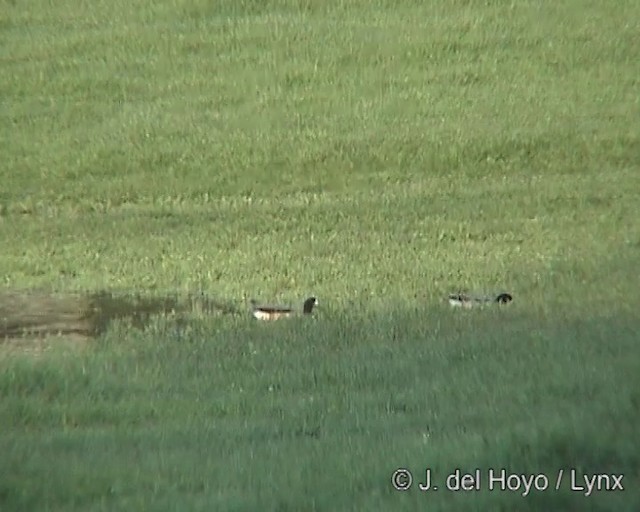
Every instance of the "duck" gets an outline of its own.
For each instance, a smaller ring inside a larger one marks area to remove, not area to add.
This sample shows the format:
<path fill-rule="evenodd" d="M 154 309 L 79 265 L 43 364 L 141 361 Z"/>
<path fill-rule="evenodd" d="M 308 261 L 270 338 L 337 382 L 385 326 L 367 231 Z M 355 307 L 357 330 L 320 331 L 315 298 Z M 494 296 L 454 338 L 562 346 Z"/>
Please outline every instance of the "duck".
<path fill-rule="evenodd" d="M 502 304 L 506 304 L 513 301 L 513 296 L 509 293 L 501 293 L 497 295 L 487 296 L 475 296 L 462 293 L 450 294 L 448 298 L 449 304 L 453 307 L 457 307 L 470 308 L 492 303 Z"/>
<path fill-rule="evenodd" d="M 277 320 L 283 318 L 293 317 L 297 312 L 294 308 L 285 306 L 265 305 L 258 304 L 256 300 L 252 299 L 250 302 L 251 306 L 251 313 L 253 317 L 259 320 L 268 321 Z M 306 299 L 303 304 L 302 313 L 304 315 L 311 315 L 315 306 L 317 306 L 319 303 L 316 297 L 313 296 Z"/>

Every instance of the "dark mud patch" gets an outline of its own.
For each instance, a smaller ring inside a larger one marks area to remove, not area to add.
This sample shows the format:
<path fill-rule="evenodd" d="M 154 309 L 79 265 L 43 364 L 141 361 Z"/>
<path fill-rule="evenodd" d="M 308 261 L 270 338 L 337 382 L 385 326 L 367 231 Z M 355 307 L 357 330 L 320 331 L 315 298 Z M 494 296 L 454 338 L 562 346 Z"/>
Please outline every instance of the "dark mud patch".
<path fill-rule="evenodd" d="M 127 319 L 133 327 L 144 328 L 153 316 L 162 315 L 189 315 L 233 314 L 237 311 L 232 305 L 209 297 L 204 294 L 182 295 L 147 296 L 140 294 L 119 294 L 108 292 L 100 292 L 88 294 L 74 293 L 63 294 L 37 291 L 0 291 L 0 342 L 24 341 L 56 336 L 68 339 L 88 339 L 99 335 L 105 331 L 111 322 L 118 319 Z"/>

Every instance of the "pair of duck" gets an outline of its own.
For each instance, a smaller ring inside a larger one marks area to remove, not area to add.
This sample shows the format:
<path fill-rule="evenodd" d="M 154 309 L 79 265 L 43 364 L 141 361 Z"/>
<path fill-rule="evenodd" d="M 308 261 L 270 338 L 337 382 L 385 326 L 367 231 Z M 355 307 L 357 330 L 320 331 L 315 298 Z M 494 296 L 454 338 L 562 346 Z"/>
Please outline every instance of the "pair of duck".
<path fill-rule="evenodd" d="M 493 303 L 502 304 L 507 304 L 513 300 L 512 294 L 506 293 L 502 293 L 495 296 L 475 296 L 467 294 L 457 293 L 459 294 L 450 294 L 448 298 L 451 306 L 456 307 L 471 308 Z M 293 307 L 288 307 L 272 305 L 259 305 L 253 298 L 250 302 L 252 316 L 259 320 L 276 320 L 293 316 L 297 313 Z M 309 297 L 303 302 L 302 315 L 311 315 L 314 309 L 319 303 L 316 297 Z"/>

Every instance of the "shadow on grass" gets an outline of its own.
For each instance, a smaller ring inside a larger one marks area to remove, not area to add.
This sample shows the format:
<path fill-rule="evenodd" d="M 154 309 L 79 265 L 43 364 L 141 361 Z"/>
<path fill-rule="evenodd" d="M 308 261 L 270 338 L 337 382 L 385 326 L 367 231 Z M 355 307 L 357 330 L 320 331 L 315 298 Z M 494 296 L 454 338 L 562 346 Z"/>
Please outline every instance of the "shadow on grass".
<path fill-rule="evenodd" d="M 638 387 L 637 317 L 614 314 L 570 319 L 562 310 L 540 315 L 514 303 L 515 308 L 462 311 L 432 306 L 379 311 L 364 307 L 351 311 L 320 309 L 316 317 L 271 324 L 202 315 L 177 329 L 173 316 L 155 318 L 143 332 L 114 321 L 97 348 L 75 357 L 54 357 L 37 361 L 25 358 L 7 362 L 0 374 L 0 419 L 6 434 L 0 441 L 0 475 L 0 501 L 15 509 L 85 510 L 106 505 L 118 510 L 135 500 L 157 508 L 167 503 L 194 510 L 429 510 L 447 512 L 462 510 L 535 512 L 541 510 L 636 512 L 639 508 Z M 102 297 L 103 318 L 139 312 L 131 323 L 189 302 L 161 300 L 139 307 L 130 296 L 125 303 Z M 513 489 L 489 491 L 488 470 L 505 468 L 510 474 L 545 475 L 549 488 L 528 493 L 512 479 Z M 601 490 L 591 496 L 570 487 L 570 469 L 579 475 L 624 474 L 625 492 Z M 479 469 L 483 477 L 480 491 L 447 491 L 443 479 L 457 468 L 469 473 Z M 409 468 L 415 476 L 415 486 L 404 493 L 392 489 L 391 474 L 399 467 Z M 421 492 L 417 487 L 427 468 L 432 468 L 439 492 Z M 561 467 L 567 474 L 560 490 L 555 491 L 555 477 Z M 52 471 L 51 459 L 61 462 Z"/>

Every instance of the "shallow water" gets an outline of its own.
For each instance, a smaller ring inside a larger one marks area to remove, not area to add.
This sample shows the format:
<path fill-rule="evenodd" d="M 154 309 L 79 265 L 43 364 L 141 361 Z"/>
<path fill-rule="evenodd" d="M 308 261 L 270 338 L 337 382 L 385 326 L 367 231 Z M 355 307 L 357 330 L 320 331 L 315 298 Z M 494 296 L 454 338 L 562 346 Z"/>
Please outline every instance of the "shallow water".
<path fill-rule="evenodd" d="M 96 336 L 105 331 L 114 319 L 129 319 L 133 327 L 144 328 L 154 315 L 183 314 L 233 314 L 237 311 L 232 305 L 212 298 L 202 293 L 187 295 L 183 294 L 149 295 L 138 293 L 116 293 L 104 291 L 86 294 L 76 293 L 55 293 L 40 291 L 0 291 L 0 342 L 24 338 L 43 337 L 53 335 L 74 335 L 88 338 Z"/>

